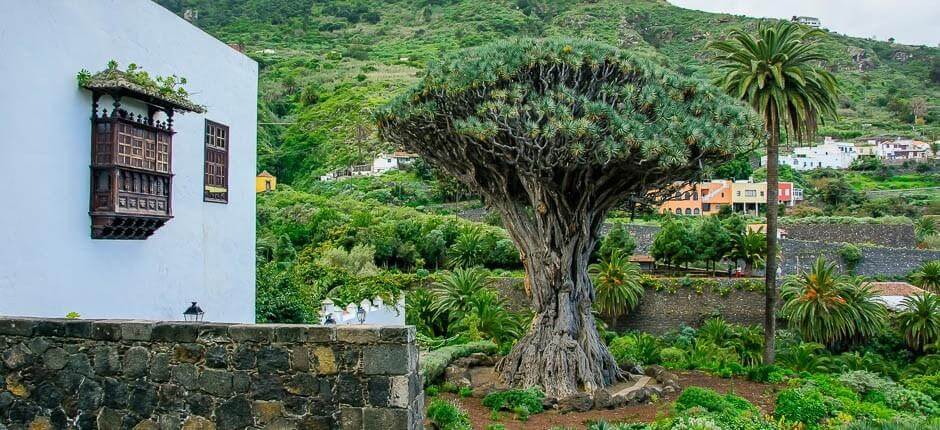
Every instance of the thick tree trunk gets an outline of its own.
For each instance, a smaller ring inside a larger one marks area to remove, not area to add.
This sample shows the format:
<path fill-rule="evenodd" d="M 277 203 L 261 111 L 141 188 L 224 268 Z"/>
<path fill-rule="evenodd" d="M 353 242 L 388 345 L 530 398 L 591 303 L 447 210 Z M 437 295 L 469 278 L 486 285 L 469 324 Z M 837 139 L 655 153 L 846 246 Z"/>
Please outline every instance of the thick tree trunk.
<path fill-rule="evenodd" d="M 767 146 L 767 202 L 766 206 L 767 248 L 765 279 L 765 308 L 764 331 L 764 345 L 763 358 L 764 364 L 773 364 L 775 360 L 775 343 L 777 287 L 776 283 L 777 273 L 777 231 L 779 178 L 778 173 L 779 137 L 779 121 L 776 105 L 772 103 L 769 110 L 766 124 L 771 137 Z"/>
<path fill-rule="evenodd" d="M 510 353 L 499 362 L 496 369 L 505 383 L 515 387 L 540 387 L 549 397 L 562 398 L 578 392 L 592 392 L 615 382 L 624 375 L 598 334 L 592 309 L 594 291 L 587 269 L 588 263 L 604 213 L 593 213 L 585 207 L 573 211 L 565 204 L 548 208 L 542 205 L 536 211 L 534 223 L 518 223 L 519 219 L 511 215 L 505 218 L 507 227 L 522 254 L 535 315 L 529 332 L 519 340 Z"/>

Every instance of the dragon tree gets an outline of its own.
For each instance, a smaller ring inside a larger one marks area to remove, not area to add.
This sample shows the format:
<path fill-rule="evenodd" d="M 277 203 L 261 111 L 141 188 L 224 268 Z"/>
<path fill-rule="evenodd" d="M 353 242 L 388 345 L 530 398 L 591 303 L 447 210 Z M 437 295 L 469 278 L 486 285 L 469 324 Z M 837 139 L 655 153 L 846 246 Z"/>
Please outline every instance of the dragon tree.
<path fill-rule="evenodd" d="M 529 331 L 496 366 L 501 378 L 511 386 L 540 386 L 549 396 L 560 398 L 582 391 L 593 392 L 625 376 L 596 332 L 592 310 L 595 294 L 588 272 L 588 262 L 607 212 L 623 200 L 645 198 L 652 190 L 663 189 L 675 181 L 693 181 L 712 166 L 732 158 L 735 153 L 752 148 L 763 133 L 759 118 L 749 109 L 705 83 L 672 73 L 646 60 L 604 44 L 570 39 L 514 39 L 454 53 L 431 65 L 416 87 L 389 103 L 376 114 L 382 139 L 407 148 L 462 181 L 498 211 L 522 258 L 535 315 Z"/>

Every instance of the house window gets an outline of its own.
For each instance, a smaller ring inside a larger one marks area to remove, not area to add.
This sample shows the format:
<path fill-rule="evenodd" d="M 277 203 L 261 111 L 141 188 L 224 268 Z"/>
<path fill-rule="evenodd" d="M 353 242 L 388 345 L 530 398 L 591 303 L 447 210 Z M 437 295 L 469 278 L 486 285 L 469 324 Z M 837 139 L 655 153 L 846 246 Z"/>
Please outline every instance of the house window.
<path fill-rule="evenodd" d="M 675 212 L 677 215 L 681 215 L 682 213 L 681 208 L 677 208 L 676 207 Z"/>
<path fill-rule="evenodd" d="M 690 208 L 686 208 L 685 210 L 685 214 L 687 215 L 691 215 L 691 210 Z"/>
<path fill-rule="evenodd" d="M 696 208 L 692 210 L 695 215 L 699 215 L 700 214 L 700 210 L 698 208 Z"/>
<path fill-rule="evenodd" d="M 267 191 L 271 191 L 272 187 L 271 181 L 270 180 L 266 180 L 265 183 L 265 190 Z"/>
<path fill-rule="evenodd" d="M 208 202 L 223 203 L 228 203 L 228 175 L 229 127 L 206 119 L 205 128 L 205 160 L 204 183 L 204 201 Z"/>
<path fill-rule="evenodd" d="M 745 197 L 756 197 L 757 195 L 757 191 L 755 190 L 745 190 Z"/>

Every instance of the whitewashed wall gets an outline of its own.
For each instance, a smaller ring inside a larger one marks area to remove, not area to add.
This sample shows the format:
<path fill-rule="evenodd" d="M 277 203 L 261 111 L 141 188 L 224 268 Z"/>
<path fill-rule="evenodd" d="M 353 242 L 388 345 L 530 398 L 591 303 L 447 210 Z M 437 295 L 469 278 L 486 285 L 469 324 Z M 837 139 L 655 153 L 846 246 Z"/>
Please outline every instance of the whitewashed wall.
<path fill-rule="evenodd" d="M 0 314 L 60 317 L 73 310 L 84 317 L 179 319 L 190 301 L 197 300 L 206 312 L 206 321 L 254 322 L 255 276 L 254 269 L 257 63 L 149 0 L 32 0 L 28 1 L 0 1 L 0 201 Z M 75 74 L 84 67 L 93 73 L 103 69 L 111 58 L 123 67 L 133 61 L 154 75 L 184 75 L 193 100 L 207 107 L 208 113 L 176 115 L 172 158 L 174 218 L 145 241 L 90 240 L 89 197 L 90 129 L 90 92 L 77 88 Z M 204 119 L 230 125 L 230 200 L 228 204 L 203 203 Z"/>

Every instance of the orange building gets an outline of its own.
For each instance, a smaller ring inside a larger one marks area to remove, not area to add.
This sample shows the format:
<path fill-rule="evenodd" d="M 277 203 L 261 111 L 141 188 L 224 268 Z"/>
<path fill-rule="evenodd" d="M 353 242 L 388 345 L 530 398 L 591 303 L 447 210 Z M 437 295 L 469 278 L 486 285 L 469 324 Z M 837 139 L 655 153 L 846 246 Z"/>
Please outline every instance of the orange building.
<path fill-rule="evenodd" d="M 672 213 L 678 215 L 702 215 L 702 204 L 699 191 L 694 184 L 684 186 L 672 196 L 661 204 L 659 209 L 661 214 Z"/>

